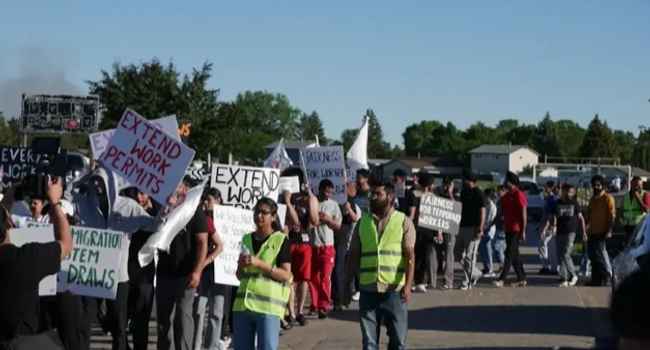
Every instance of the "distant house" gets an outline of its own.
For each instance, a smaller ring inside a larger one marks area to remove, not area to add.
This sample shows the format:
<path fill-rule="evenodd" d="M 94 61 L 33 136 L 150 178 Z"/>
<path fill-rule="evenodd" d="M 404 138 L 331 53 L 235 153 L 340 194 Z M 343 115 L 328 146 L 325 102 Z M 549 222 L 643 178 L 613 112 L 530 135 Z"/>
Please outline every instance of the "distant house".
<path fill-rule="evenodd" d="M 382 177 L 386 179 L 390 178 L 395 170 L 402 169 L 409 177 L 418 172 L 425 172 L 440 176 L 458 176 L 462 175 L 463 168 L 463 164 L 452 159 L 441 157 L 432 157 L 410 158 L 407 157 L 390 160 L 382 166 Z"/>
<path fill-rule="evenodd" d="M 289 157 L 292 161 L 295 166 L 300 166 L 300 153 L 301 149 L 309 147 L 314 147 L 318 144 L 314 141 L 302 141 L 304 142 L 296 141 L 285 141 L 284 144 L 286 150 Z M 278 142 L 274 142 L 266 146 L 266 154 L 265 158 L 267 158 L 275 148 L 278 144 Z"/>
<path fill-rule="evenodd" d="M 479 174 L 486 174 L 495 173 L 504 174 L 508 171 L 518 173 L 523 171 L 525 167 L 537 165 L 539 161 L 539 154 L 526 146 L 514 145 L 482 145 L 470 151 L 472 172 Z"/>

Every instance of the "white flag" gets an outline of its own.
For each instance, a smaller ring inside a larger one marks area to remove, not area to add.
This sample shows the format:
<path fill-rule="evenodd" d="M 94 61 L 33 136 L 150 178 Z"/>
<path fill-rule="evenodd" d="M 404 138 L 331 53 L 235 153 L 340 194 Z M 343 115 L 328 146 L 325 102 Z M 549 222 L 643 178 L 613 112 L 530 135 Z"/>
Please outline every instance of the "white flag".
<path fill-rule="evenodd" d="M 293 165 L 293 163 L 291 159 L 288 155 L 284 146 L 283 139 L 281 139 L 275 148 L 264 162 L 264 167 L 271 168 L 279 169 L 281 171 Z"/>
<path fill-rule="evenodd" d="M 171 244 L 176 235 L 185 228 L 194 215 L 201 201 L 202 196 L 207 180 L 200 184 L 192 188 L 188 191 L 184 201 L 170 212 L 161 228 L 155 234 L 151 235 L 145 244 L 140 250 L 138 254 L 139 264 L 144 267 L 153 261 L 156 249 L 160 249 L 168 252 Z"/>
<path fill-rule="evenodd" d="M 367 154 L 368 132 L 368 118 L 364 118 L 363 123 L 359 131 L 356 139 L 346 154 L 347 160 L 347 165 L 349 170 L 348 175 L 348 180 L 353 182 L 356 178 L 356 172 L 360 169 L 369 169 Z"/>

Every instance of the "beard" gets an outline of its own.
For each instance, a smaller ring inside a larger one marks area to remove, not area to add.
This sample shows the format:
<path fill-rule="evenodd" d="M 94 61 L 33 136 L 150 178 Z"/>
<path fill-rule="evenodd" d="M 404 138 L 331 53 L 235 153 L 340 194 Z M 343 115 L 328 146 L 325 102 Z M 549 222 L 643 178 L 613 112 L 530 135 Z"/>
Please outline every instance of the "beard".
<path fill-rule="evenodd" d="M 388 198 L 384 200 L 380 200 L 374 199 L 370 201 L 370 208 L 373 214 L 383 214 L 388 206 L 389 202 Z"/>

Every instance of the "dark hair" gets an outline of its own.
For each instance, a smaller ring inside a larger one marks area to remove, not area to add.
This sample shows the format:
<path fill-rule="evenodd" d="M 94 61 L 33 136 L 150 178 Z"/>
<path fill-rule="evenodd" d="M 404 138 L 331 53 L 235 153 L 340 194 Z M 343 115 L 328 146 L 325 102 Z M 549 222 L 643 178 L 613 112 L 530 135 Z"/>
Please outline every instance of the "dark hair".
<path fill-rule="evenodd" d="M 493 188 L 488 188 L 484 190 L 484 192 L 485 196 L 490 197 L 494 195 L 495 191 Z"/>
<path fill-rule="evenodd" d="M 9 228 L 4 225 L 6 224 L 8 219 L 7 212 L 4 206 L 0 204 L 0 243 L 4 241 L 6 237 L 6 234 L 8 229 Z"/>
<path fill-rule="evenodd" d="M 393 175 L 395 177 L 406 177 L 407 174 L 406 173 L 403 169 L 399 168 L 394 170 Z"/>
<path fill-rule="evenodd" d="M 453 181 L 452 177 L 448 176 L 445 176 L 442 181 L 443 185 L 450 185 L 454 182 Z"/>
<path fill-rule="evenodd" d="M 648 298 L 650 291 L 650 276 L 647 271 L 642 269 L 633 273 L 627 277 L 613 293 L 610 312 L 610 316 L 614 327 L 621 336 L 628 338 L 650 340 L 650 320 L 642 310 L 647 310 L 650 305 Z"/>
<path fill-rule="evenodd" d="M 633 176 L 632 180 L 630 181 L 642 181 L 642 178 L 639 176 Z"/>
<path fill-rule="evenodd" d="M 472 182 L 476 182 L 477 180 L 477 175 L 470 171 L 464 171 L 463 176 L 463 178 L 467 181 Z"/>
<path fill-rule="evenodd" d="M 258 210 L 261 205 L 265 205 L 269 207 L 271 210 L 271 215 L 273 216 L 273 220 L 272 227 L 275 231 L 281 231 L 282 229 L 277 211 L 278 211 L 278 207 L 275 201 L 272 199 L 268 197 L 264 197 L 260 199 L 259 199 L 255 206 L 254 207 L 254 211 Z"/>
<path fill-rule="evenodd" d="M 361 177 L 368 178 L 370 177 L 370 173 L 369 170 L 365 169 L 358 169 L 356 173 L 357 178 Z"/>
<path fill-rule="evenodd" d="M 420 176 L 418 180 L 420 186 L 425 187 L 431 186 L 434 182 L 434 178 L 432 174 L 423 172 L 424 173 L 420 173 Z"/>
<path fill-rule="evenodd" d="M 551 180 L 550 180 L 546 182 L 546 186 L 550 188 L 553 188 L 555 186 L 555 182 Z"/>
<path fill-rule="evenodd" d="M 592 186 L 597 182 L 603 185 L 605 184 L 605 180 L 603 176 L 599 174 L 595 175 L 594 175 L 591 180 L 591 184 Z"/>
<path fill-rule="evenodd" d="M 513 172 L 509 171 L 508 171 L 505 178 L 506 182 L 510 183 L 515 186 L 519 187 L 520 183 L 519 176 Z"/>
<path fill-rule="evenodd" d="M 334 186 L 333 182 L 329 179 L 324 179 L 320 181 L 319 186 L 319 191 L 322 191 L 326 189 L 327 188 L 334 188 Z"/>
<path fill-rule="evenodd" d="M 563 189 L 561 190 L 567 190 L 567 191 L 572 189 L 576 187 L 575 186 L 569 183 L 564 183 L 561 188 Z"/>
<path fill-rule="evenodd" d="M 220 191 L 218 189 L 209 187 L 206 187 L 202 195 L 202 200 L 206 200 L 208 196 L 211 196 L 220 200 L 222 199 Z"/>
<path fill-rule="evenodd" d="M 394 185 L 391 181 L 375 181 L 370 185 L 373 187 L 383 187 L 385 192 L 388 194 L 395 194 L 395 190 Z"/>
<path fill-rule="evenodd" d="M 285 177 L 298 176 L 300 185 L 303 185 L 305 182 L 305 177 L 304 173 L 301 168 L 295 167 L 291 167 L 287 168 L 281 172 L 280 176 Z"/>

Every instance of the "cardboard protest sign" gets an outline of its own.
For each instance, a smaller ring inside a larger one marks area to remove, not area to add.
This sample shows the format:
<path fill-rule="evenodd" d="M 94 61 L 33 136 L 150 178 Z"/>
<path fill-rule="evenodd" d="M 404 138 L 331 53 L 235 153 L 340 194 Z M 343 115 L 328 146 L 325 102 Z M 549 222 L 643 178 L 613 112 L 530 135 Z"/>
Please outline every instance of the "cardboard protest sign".
<path fill-rule="evenodd" d="M 109 299 L 115 299 L 117 291 L 118 280 L 123 267 L 124 254 L 128 254 L 129 248 L 129 241 L 125 233 L 110 230 L 73 226 L 71 230 L 73 238 L 73 252 L 62 262 L 58 280 L 58 292 L 69 291 L 74 294 Z"/>
<path fill-rule="evenodd" d="M 26 228 L 11 229 L 10 233 L 11 241 L 14 245 L 20 247 L 28 243 L 46 243 L 54 241 L 53 229 L 52 225 L 35 223 L 37 226 Z M 39 296 L 47 296 L 56 295 L 57 291 L 57 274 L 56 273 L 47 276 L 40 281 L 39 286 Z"/>
<path fill-rule="evenodd" d="M 260 198 L 264 197 L 268 197 L 274 200 L 278 198 L 280 178 L 280 172 L 278 169 L 215 164 L 212 169 L 211 187 L 218 189 L 221 193 L 224 205 L 234 206 L 247 209 L 252 209 Z"/>
<path fill-rule="evenodd" d="M 285 225 L 287 210 L 287 206 L 284 204 L 282 204 L 278 203 L 277 206 L 278 206 L 277 213 L 281 227 L 284 227 Z"/>
<path fill-rule="evenodd" d="M 106 149 L 110 141 L 114 134 L 116 129 L 110 129 L 89 134 L 89 139 L 94 160 L 95 159 L 99 159 Z M 155 124 L 169 135 L 174 136 L 179 140 L 178 133 L 178 125 L 176 117 L 172 115 L 153 120 L 150 121 Z"/>
<path fill-rule="evenodd" d="M 320 182 L 324 179 L 328 179 L 332 181 L 334 185 L 334 195 L 333 199 L 342 205 L 347 200 L 345 160 L 342 146 L 330 146 L 328 147 L 318 147 L 306 148 L 301 151 L 301 155 L 302 165 L 312 191 L 317 196 Z"/>
<path fill-rule="evenodd" d="M 300 184 L 298 176 L 282 176 L 279 180 L 279 187 L 278 191 L 280 196 L 286 191 L 288 191 L 291 193 L 296 193 L 300 192 Z"/>
<path fill-rule="evenodd" d="M 213 217 L 216 231 L 222 240 L 224 245 L 224 249 L 217 257 L 214 262 L 215 280 L 216 283 L 235 286 L 239 286 L 239 281 L 236 276 L 237 267 L 240 254 L 242 237 L 246 234 L 252 232 L 256 229 L 253 219 L 253 211 L 239 208 L 224 206 L 216 206 L 213 211 Z"/>
<path fill-rule="evenodd" d="M 195 152 L 178 140 L 178 135 L 171 135 L 163 131 L 156 125 L 131 110 L 127 109 L 119 122 L 115 132 L 100 160 L 104 166 L 112 170 L 150 196 L 159 203 L 166 203 L 167 199 L 176 189 L 182 178 L 187 167 L 193 159 Z"/>
<path fill-rule="evenodd" d="M 32 148 L 28 147 L 0 146 L 0 173 L 2 175 L 0 180 L 4 183 L 13 183 L 21 181 L 26 176 L 36 174 L 37 166 L 47 160 L 52 159 L 53 154 L 34 152 Z"/>
<path fill-rule="evenodd" d="M 452 200 L 436 196 L 431 193 L 426 193 L 422 195 L 420 202 L 418 226 L 430 229 L 453 234 L 458 234 L 461 218 L 462 208 L 462 203 Z"/>

